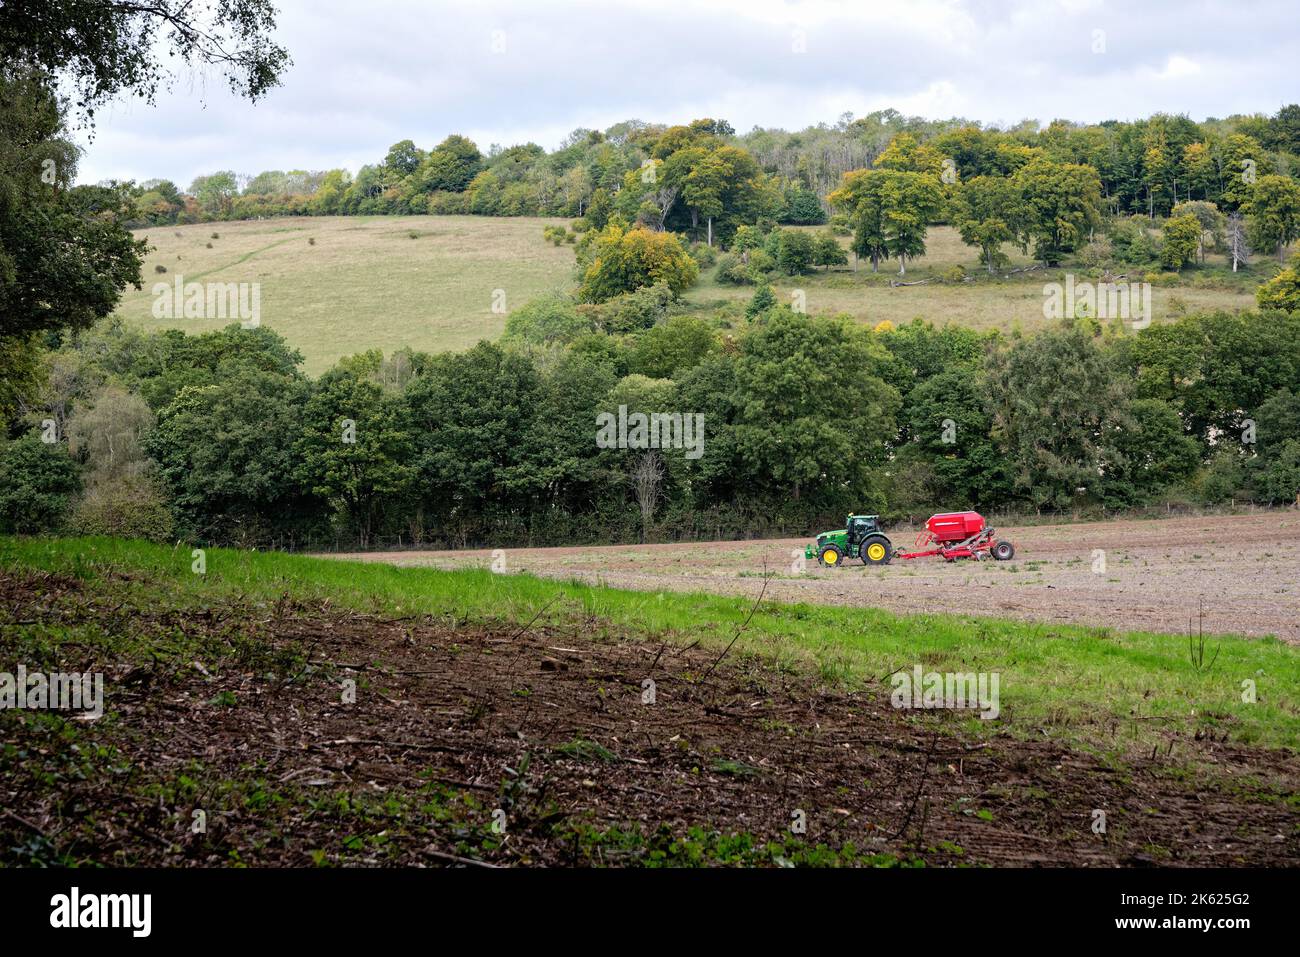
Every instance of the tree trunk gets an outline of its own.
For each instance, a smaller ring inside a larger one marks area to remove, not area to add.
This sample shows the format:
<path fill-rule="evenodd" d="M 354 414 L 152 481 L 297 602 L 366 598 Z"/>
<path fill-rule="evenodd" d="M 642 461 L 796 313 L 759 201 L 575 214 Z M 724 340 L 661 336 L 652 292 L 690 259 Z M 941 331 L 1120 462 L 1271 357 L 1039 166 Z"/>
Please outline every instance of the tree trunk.
<path fill-rule="evenodd" d="M 712 243 L 712 217 L 710 216 L 707 220 L 707 244 L 711 249 Z"/>

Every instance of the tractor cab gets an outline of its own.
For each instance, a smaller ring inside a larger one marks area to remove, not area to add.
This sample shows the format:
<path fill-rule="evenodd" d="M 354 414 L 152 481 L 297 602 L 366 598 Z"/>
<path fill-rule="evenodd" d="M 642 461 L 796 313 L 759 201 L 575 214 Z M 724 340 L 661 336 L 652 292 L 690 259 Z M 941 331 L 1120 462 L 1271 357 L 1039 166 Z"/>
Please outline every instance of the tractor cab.
<path fill-rule="evenodd" d="M 880 532 L 877 515 L 850 515 L 846 521 L 846 544 L 849 554 L 856 554 L 858 546 L 871 534 Z"/>

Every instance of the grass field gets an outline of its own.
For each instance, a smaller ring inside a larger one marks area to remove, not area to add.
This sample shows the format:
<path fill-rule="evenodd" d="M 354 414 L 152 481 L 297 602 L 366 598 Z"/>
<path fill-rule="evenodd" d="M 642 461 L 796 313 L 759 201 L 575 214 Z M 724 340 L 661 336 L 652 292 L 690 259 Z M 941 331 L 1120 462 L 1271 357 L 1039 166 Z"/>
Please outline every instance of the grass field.
<path fill-rule="evenodd" d="M 221 320 L 159 320 L 151 315 L 153 284 L 182 275 L 187 282 L 261 282 L 261 324 L 280 333 L 304 354 L 306 371 L 317 375 L 343 356 L 375 348 L 387 354 L 403 346 L 432 351 L 465 349 L 484 338 L 495 339 L 504 329 L 505 315 L 492 312 L 494 290 L 504 290 L 507 311 L 551 289 L 567 288 L 572 282 L 573 251 L 542 242 L 541 228 L 557 219 L 416 216 L 412 217 L 313 217 L 152 228 L 136 232 L 156 248 L 146 257 L 142 290 L 128 289 L 116 314 L 144 328 L 180 327 L 189 331 L 207 331 L 228 324 Z M 159 263 L 168 269 L 165 275 L 154 271 Z"/>
<path fill-rule="evenodd" d="M 145 260 L 143 289 L 127 291 L 116 313 L 131 323 L 148 329 L 174 327 L 203 332 L 227 324 L 227 319 L 156 319 L 152 314 L 152 288 L 158 281 L 261 282 L 261 323 L 279 332 L 304 354 L 306 371 L 317 375 L 343 356 L 377 347 L 387 354 L 403 346 L 429 351 L 465 349 L 481 339 L 495 339 L 504 329 L 506 314 L 493 311 L 494 290 L 503 290 L 506 311 L 548 291 L 573 288 L 573 248 L 544 242 L 541 227 L 564 220 L 462 216 L 414 216 L 410 217 L 313 217 L 152 228 L 136 232 L 154 247 Z M 778 301 L 788 301 L 794 288 L 804 290 L 809 314 L 846 314 L 867 325 L 923 318 L 941 326 L 951 323 L 977 328 L 1032 331 L 1043 324 L 1043 291 L 1044 273 L 1032 273 L 992 282 L 980 276 L 975 254 L 949 226 L 930 229 L 927 255 L 908 265 L 907 281 L 942 275 L 948 268 L 960 264 L 979 281 L 891 287 L 898 265 L 885 262 L 878 274 L 851 266 L 774 283 Z M 1253 309 L 1253 277 L 1244 273 L 1231 289 L 1192 286 L 1190 276 L 1184 284 L 1152 289 L 1156 322 L 1188 311 Z M 754 288 L 720 285 L 709 268 L 685 299 L 699 311 L 750 299 Z M 1024 266 L 1030 259 L 1011 249 L 1012 266 Z"/>
<path fill-rule="evenodd" d="M 952 324 L 978 329 L 1021 330 L 1027 334 L 1044 325 L 1043 282 L 1060 280 L 1064 270 L 1040 271 L 1017 274 L 1008 279 L 990 279 L 985 276 L 974 249 L 964 244 L 956 230 L 948 226 L 933 226 L 927 234 L 927 254 L 907 264 L 907 274 L 899 276 L 897 261 L 882 262 L 879 272 L 872 274 L 869 261 L 854 269 L 850 252 L 850 265 L 799 277 L 782 277 L 772 284 L 779 302 L 790 302 L 793 290 L 803 290 L 809 314 L 847 314 L 860 323 L 873 326 L 886 320 L 898 325 L 918 317 L 940 326 Z M 1157 323 L 1187 312 L 1254 309 L 1253 287 L 1268 273 L 1250 277 L 1241 273 L 1234 288 L 1203 288 L 1190 285 L 1195 272 L 1189 271 L 1183 284 L 1152 288 L 1152 310 Z M 716 270 L 707 270 L 685 298 L 700 307 L 750 300 L 754 288 L 719 284 L 715 278 Z M 911 286 L 891 286 L 890 282 L 937 278 L 959 264 L 974 281 L 963 283 L 945 282 Z M 1010 245 L 1004 248 L 1012 269 L 1031 265 L 1034 260 Z M 1207 256 L 1207 267 L 1222 265 L 1222 256 Z M 1142 276 L 1135 273 L 1128 278 L 1137 282 Z M 802 227 L 818 233 L 818 228 Z"/>

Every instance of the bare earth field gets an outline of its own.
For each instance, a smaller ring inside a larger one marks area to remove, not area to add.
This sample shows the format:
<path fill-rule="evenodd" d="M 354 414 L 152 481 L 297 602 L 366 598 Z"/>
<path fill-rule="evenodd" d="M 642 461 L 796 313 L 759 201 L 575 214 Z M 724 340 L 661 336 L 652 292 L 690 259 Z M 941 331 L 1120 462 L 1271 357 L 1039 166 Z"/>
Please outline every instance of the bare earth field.
<path fill-rule="evenodd" d="M 812 561 L 798 571 L 805 539 L 506 550 L 505 571 L 599 583 L 618 588 L 755 594 L 764 571 L 775 574 L 766 595 L 776 601 L 872 606 L 902 613 L 951 613 L 1184 634 L 1203 600 L 1205 633 L 1273 636 L 1300 645 L 1300 512 L 1281 511 L 1259 514 L 1029 526 L 998 531 L 1016 545 L 1017 555 L 1011 562 L 945 562 L 938 558 L 899 561 L 873 570 L 854 562 L 832 571 Z M 357 560 L 448 568 L 491 565 L 491 550 L 370 552 L 336 556 Z M 896 548 L 909 548 L 916 533 L 898 528 L 889 530 Z"/>
<path fill-rule="evenodd" d="M 127 642 L 75 641 L 83 666 L 108 674 L 107 713 L 91 723 L 22 710 L 0 710 L 0 752 L 23 756 L 0 763 L 0 865 L 265 866 L 755 865 L 1294 866 L 1300 859 L 1300 830 L 1287 800 L 1300 777 L 1295 753 L 1239 746 L 1199 736 L 1128 765 L 1056 742 L 997 735 L 972 742 L 952 712 L 914 713 L 893 709 L 880 691 L 837 692 L 759 659 L 600 637 L 588 627 L 505 628 L 417 616 L 395 621 L 309 602 L 210 604 L 196 613 L 131 592 L 137 576 L 113 574 L 90 585 L 64 575 L 0 572 L 0 612 L 41 633 L 130 636 Z M 136 644 L 163 652 L 143 664 L 125 651 Z M 1110 825 L 1103 834 L 1090 830 L 1097 808 L 1107 809 Z M 641 698 L 647 675 L 658 685 L 654 708 Z M 355 702 L 339 700 L 344 678 L 356 682 Z M 801 814 L 807 831 L 793 835 L 790 822 Z M 191 826 L 198 809 L 207 815 L 203 832 Z M 181 640 L 189 650 L 166 658 Z"/>

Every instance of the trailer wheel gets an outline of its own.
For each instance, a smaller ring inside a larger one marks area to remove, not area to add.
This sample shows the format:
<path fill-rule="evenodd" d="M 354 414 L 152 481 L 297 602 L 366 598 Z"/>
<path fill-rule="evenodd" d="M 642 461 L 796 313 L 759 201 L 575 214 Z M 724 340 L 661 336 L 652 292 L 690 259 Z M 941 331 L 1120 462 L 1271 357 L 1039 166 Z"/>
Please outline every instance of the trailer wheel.
<path fill-rule="evenodd" d="M 1003 540 L 999 540 L 994 546 L 992 550 L 992 554 L 995 559 L 1001 561 L 1006 561 L 1012 559 L 1015 553 L 1014 547 L 1010 542 Z"/>
<path fill-rule="evenodd" d="M 879 565 L 889 563 L 892 557 L 892 547 L 890 541 L 884 535 L 872 535 L 865 539 L 860 546 L 859 556 L 865 565 Z"/>
<path fill-rule="evenodd" d="M 818 562 L 825 567 L 832 568 L 839 566 L 843 558 L 843 554 L 836 544 L 826 544 L 818 554 Z"/>

